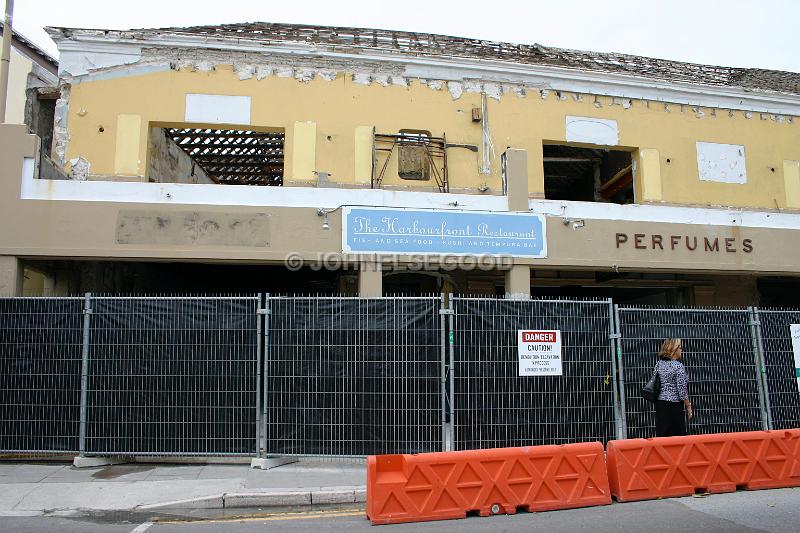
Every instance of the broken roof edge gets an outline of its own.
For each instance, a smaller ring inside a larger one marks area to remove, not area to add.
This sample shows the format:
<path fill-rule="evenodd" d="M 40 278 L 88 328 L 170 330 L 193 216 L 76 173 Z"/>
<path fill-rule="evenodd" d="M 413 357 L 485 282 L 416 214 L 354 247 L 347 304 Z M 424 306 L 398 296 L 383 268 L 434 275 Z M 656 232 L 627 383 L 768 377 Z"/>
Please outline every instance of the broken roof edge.
<path fill-rule="evenodd" d="M 54 69 L 47 68 L 54 73 L 58 70 L 58 60 L 53 57 L 43 49 L 37 45 L 31 40 L 12 27 L 12 33 L 13 39 L 23 46 L 30 50 L 31 53 L 39 57 L 44 62 Z M 0 37 L 3 34 L 2 25 L 0 25 Z"/>
<path fill-rule="evenodd" d="M 227 44 L 222 50 L 251 45 L 271 47 L 287 44 L 316 49 L 323 47 L 339 52 L 371 50 L 377 53 L 403 57 L 427 57 L 458 60 L 481 60 L 504 65 L 525 67 L 536 66 L 556 68 L 643 80 L 657 80 L 678 85 L 689 84 L 695 87 L 707 87 L 711 91 L 727 88 L 750 94 L 785 96 L 800 96 L 800 72 L 716 66 L 616 53 L 593 52 L 547 47 L 537 44 L 527 45 L 423 33 L 361 28 L 299 25 L 271 23 L 244 23 L 215 26 L 118 30 L 54 27 L 44 28 L 56 43 L 74 40 L 159 44 L 158 41 L 187 40 L 212 48 L 217 44 Z"/>

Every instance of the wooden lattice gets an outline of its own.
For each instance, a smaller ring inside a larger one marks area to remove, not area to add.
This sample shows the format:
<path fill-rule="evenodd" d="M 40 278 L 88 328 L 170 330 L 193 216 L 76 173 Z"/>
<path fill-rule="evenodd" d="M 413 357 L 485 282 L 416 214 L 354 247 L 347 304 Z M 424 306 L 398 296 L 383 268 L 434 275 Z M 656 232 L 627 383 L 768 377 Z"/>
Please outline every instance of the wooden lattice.
<path fill-rule="evenodd" d="M 213 181 L 222 184 L 279 186 L 283 184 L 284 154 L 284 142 L 285 136 L 283 132 L 262 132 L 239 130 L 226 130 L 183 128 L 168 128 L 167 135 L 194 160 Z"/>

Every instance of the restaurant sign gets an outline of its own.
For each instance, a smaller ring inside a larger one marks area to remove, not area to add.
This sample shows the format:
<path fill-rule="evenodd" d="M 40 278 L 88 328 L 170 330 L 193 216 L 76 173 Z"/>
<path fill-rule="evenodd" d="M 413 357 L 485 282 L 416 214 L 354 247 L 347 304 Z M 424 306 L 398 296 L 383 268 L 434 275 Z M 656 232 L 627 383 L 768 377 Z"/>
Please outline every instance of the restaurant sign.
<path fill-rule="evenodd" d="M 451 210 L 432 210 L 353 207 L 343 207 L 343 223 L 342 248 L 345 253 L 378 253 L 456 255 L 512 255 L 516 257 L 543 258 L 547 256 L 545 216 L 527 213 L 494 213 Z"/>

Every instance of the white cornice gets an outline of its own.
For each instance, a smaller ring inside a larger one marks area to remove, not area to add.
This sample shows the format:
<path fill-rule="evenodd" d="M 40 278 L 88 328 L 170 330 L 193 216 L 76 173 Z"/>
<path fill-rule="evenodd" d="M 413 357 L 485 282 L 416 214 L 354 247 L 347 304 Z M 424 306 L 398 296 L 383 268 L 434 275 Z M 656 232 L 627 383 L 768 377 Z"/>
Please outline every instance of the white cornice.
<path fill-rule="evenodd" d="M 345 62 L 380 63 L 404 68 L 404 76 L 446 80 L 478 79 L 493 82 L 516 83 L 547 89 L 698 106 L 798 116 L 800 112 L 800 95 L 749 91 L 745 89 L 660 80 L 622 74 L 507 62 L 502 61 L 444 56 L 439 57 L 415 56 L 404 52 L 361 47 L 348 47 L 349 51 L 337 51 L 337 47 L 315 43 L 263 42 L 247 39 L 214 37 L 168 33 L 160 34 L 156 37 L 134 32 L 103 32 L 88 30 L 73 30 L 69 38 L 54 30 L 50 34 L 56 41 L 61 52 L 101 53 L 127 55 L 126 49 L 155 47 L 189 49 L 196 48 L 264 54 L 275 56 L 321 59 L 333 59 Z"/>
<path fill-rule="evenodd" d="M 102 202 L 133 204 L 157 204 L 310 208 L 338 209 L 342 205 L 493 212 L 507 211 L 507 196 L 428 192 L 419 192 L 378 189 L 342 189 L 307 187 L 228 187 L 211 184 L 191 184 L 58 180 L 35 179 L 33 159 L 27 158 L 23 167 L 20 199 L 28 200 Z M 788 213 L 747 209 L 634 204 L 622 205 L 605 203 L 530 199 L 529 212 L 572 220 L 604 220 L 628 222 L 651 222 L 705 226 L 780 229 L 800 230 L 800 213 Z"/>

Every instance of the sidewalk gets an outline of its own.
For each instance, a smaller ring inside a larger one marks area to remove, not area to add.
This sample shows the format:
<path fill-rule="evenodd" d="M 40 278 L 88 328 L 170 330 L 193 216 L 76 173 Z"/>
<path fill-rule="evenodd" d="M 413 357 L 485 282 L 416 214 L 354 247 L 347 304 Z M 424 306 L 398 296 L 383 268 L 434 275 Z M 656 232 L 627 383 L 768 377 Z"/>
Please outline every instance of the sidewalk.
<path fill-rule="evenodd" d="M 307 460 L 268 470 L 253 469 L 244 464 L 179 465 L 130 463 L 94 468 L 76 468 L 66 463 L 22 463 L 0 462 L 0 516 L 22 516 L 69 510 L 110 511 L 182 508 L 227 508 L 306 505 L 328 503 L 352 503 L 365 501 L 366 468 L 364 463 Z"/>

